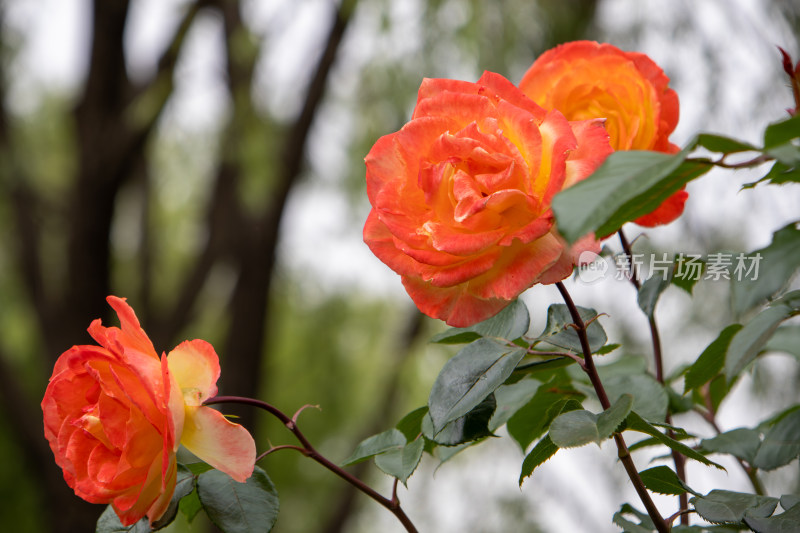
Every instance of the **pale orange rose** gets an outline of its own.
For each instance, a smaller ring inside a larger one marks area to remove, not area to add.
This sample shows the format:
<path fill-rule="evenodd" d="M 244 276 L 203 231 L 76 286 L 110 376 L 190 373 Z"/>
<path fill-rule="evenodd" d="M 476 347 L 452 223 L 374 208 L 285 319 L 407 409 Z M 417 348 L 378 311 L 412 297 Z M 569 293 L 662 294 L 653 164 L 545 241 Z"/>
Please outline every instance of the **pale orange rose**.
<path fill-rule="evenodd" d="M 42 402 L 45 435 L 68 484 L 78 496 L 92 503 L 110 503 L 124 525 L 132 525 L 146 515 L 151 523 L 161 517 L 166 510 L 175 488 L 177 469 L 175 454 L 180 444 L 212 466 L 242 483 L 252 474 L 255 460 L 255 443 L 245 427 L 229 422 L 220 412 L 200 404 L 217 393 L 216 382 L 220 373 L 218 358 L 212 346 L 201 340 L 185 341 L 167 355 L 158 356 L 130 306 L 121 298 L 109 296 L 107 300 L 119 316 L 121 328 L 102 326 L 99 319 L 90 323 L 89 332 L 99 345 L 74 346 L 59 357 Z"/>
<path fill-rule="evenodd" d="M 590 41 L 576 41 L 563 44 L 543 53 L 523 76 L 520 87 L 525 94 L 546 109 L 557 109 L 570 120 L 605 118 L 613 150 L 651 150 L 674 154 L 680 149 L 668 140 L 678 122 L 679 104 L 676 92 L 668 87 L 669 79 L 660 67 L 645 54 L 623 51 L 609 44 L 601 44 Z M 682 214 L 688 194 L 681 190 L 666 200 L 659 208 L 634 221 L 642 226 L 653 226 L 670 222 Z"/>
<path fill-rule="evenodd" d="M 555 229 L 550 203 L 555 193 L 589 175 L 611 151 L 601 120 L 568 122 L 560 112 L 543 110 L 501 75 L 486 72 L 477 83 L 440 79 L 425 79 L 420 87 L 417 104 L 410 122 L 397 132 L 380 138 L 365 158 L 367 189 L 372 208 L 364 229 L 364 239 L 375 255 L 400 275 L 405 288 L 420 310 L 453 326 L 468 326 L 493 316 L 526 289 L 537 283 L 554 283 L 569 276 L 581 251 L 600 249 L 596 240 L 590 235 L 569 248 Z"/>

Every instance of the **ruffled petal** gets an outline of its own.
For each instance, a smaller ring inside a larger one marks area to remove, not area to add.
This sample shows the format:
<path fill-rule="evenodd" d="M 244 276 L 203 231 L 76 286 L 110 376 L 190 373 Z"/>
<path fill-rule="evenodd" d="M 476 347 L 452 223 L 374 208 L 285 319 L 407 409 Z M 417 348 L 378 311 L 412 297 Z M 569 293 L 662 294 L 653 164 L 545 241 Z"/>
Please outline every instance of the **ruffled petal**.
<path fill-rule="evenodd" d="M 125 350 L 136 352 L 147 357 L 158 358 L 152 343 L 142 328 L 133 310 L 127 303 L 125 299 L 114 296 L 108 296 L 107 301 L 116 312 L 120 321 L 121 328 L 113 327 L 102 327 L 99 320 L 92 321 L 88 331 L 98 343 L 109 349 L 113 346 L 124 346 Z"/>

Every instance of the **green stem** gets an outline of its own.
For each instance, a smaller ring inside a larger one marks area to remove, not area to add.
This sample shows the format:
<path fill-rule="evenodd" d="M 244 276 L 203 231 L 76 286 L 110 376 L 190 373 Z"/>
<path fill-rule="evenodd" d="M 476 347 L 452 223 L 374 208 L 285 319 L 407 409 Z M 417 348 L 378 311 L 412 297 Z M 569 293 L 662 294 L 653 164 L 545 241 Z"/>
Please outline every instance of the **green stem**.
<path fill-rule="evenodd" d="M 609 408 L 610 404 L 607 394 L 594 364 L 586 330 L 586 326 L 568 291 L 562 282 L 557 282 L 556 285 L 569 311 L 579 338 L 584 357 L 583 369 L 587 373 L 604 410 Z M 613 437 L 618 450 L 618 456 L 638 495 L 659 533 L 669 533 L 670 528 L 656 507 L 640 476 L 631 456 L 624 439 L 620 433 L 614 433 Z"/>
<path fill-rule="evenodd" d="M 409 533 L 417 533 L 417 529 L 403 510 L 397 497 L 395 488 L 391 499 L 386 498 L 359 479 L 329 460 L 318 452 L 312 445 L 298 427 L 295 419 L 288 416 L 277 408 L 263 401 L 250 398 L 234 396 L 216 396 L 205 401 L 202 405 L 209 405 L 223 403 L 235 403 L 253 406 L 265 410 L 281 421 L 295 436 L 302 446 L 301 452 L 306 456 L 312 459 L 343 479 L 394 514 Z"/>

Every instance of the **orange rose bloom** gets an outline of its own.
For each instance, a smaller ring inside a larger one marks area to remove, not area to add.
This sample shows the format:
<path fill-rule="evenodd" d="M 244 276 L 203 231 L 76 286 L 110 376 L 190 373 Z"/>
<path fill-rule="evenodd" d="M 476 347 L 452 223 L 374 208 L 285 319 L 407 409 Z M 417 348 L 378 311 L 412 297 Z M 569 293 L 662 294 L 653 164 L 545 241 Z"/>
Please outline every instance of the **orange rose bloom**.
<path fill-rule="evenodd" d="M 180 443 L 210 465 L 243 482 L 252 474 L 255 458 L 255 443 L 245 427 L 229 422 L 220 412 L 200 404 L 217 393 L 216 383 L 220 372 L 218 358 L 212 346 L 201 340 L 185 341 L 167 355 L 159 358 L 131 308 L 123 299 L 111 296 L 106 299 L 119 315 L 121 328 L 102 326 L 99 319 L 92 322 L 88 330 L 99 345 L 74 346 L 59 357 L 42 402 L 45 435 L 67 482 L 78 496 L 92 503 L 110 503 L 124 525 L 132 525 L 146 515 L 151 523 L 161 517 L 167 508 L 175 488 L 177 469 L 175 453 Z"/>
<path fill-rule="evenodd" d="M 543 110 L 501 75 L 486 72 L 477 83 L 440 79 L 425 79 L 420 87 L 417 104 L 410 122 L 397 132 L 380 138 L 365 158 L 367 190 L 372 207 L 364 229 L 364 239 L 375 255 L 401 276 L 405 288 L 420 310 L 453 326 L 465 327 L 493 316 L 526 289 L 537 283 L 554 283 L 569 276 L 580 252 L 600 248 L 591 234 L 570 248 L 556 232 L 550 202 L 557 192 L 589 175 L 611 151 L 601 120 L 568 122 L 560 112 Z"/>
<path fill-rule="evenodd" d="M 587 41 L 577 41 L 560 45 L 542 54 L 524 75 L 520 84 L 521 90 L 530 98 L 546 109 L 557 109 L 570 120 L 605 118 L 613 150 L 651 150 L 674 154 L 680 149 L 667 139 L 677 125 L 679 113 L 678 95 L 668 87 L 669 79 L 660 67 L 644 54 L 623 51 L 611 45 Z M 642 226 L 654 226 L 670 222 L 682 214 L 688 194 L 683 189 L 666 200 L 659 208 L 634 221 Z"/>

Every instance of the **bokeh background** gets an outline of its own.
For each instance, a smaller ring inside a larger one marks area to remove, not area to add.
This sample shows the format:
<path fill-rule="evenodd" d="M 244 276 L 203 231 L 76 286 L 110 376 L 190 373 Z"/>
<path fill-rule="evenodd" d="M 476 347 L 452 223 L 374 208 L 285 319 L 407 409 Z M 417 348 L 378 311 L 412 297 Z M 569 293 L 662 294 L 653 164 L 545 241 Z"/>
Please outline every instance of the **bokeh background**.
<path fill-rule="evenodd" d="M 398 129 L 409 117 L 423 76 L 476 80 L 484 70 L 497 71 L 516 83 L 539 53 L 563 41 L 588 38 L 647 53 L 667 71 L 681 100 L 681 120 L 672 141 L 682 144 L 699 131 L 715 132 L 756 143 L 766 124 L 784 117 L 792 102 L 775 45 L 799 55 L 800 3 L 796 0 L 340 0 L 1 0 L 0 9 L 0 519 L 4 532 L 91 532 L 102 508 L 82 503 L 68 489 L 44 439 L 39 404 L 56 357 L 72 345 L 91 342 L 85 328 L 97 316 L 111 322 L 105 295 L 127 296 L 159 352 L 187 338 L 203 338 L 213 343 L 222 359 L 221 392 L 262 398 L 290 413 L 307 403 L 320 406 L 304 413 L 299 422 L 313 443 L 334 461 L 344 459 L 362 438 L 390 427 L 408 410 L 424 404 L 436 374 L 452 351 L 426 342 L 443 324 L 420 316 L 403 292 L 398 278 L 370 254 L 359 233 L 368 212 L 362 159 L 377 138 Z M 428 457 L 399 497 L 421 531 L 443 533 L 512 531 L 611 532 L 611 514 L 634 497 L 607 447 L 562 451 L 520 489 L 516 485 L 523 453 L 507 438 L 495 439 L 442 465 Z M 759 176 L 745 172 L 712 173 L 691 185 L 686 215 L 668 227 L 651 230 L 636 243 L 641 251 L 697 252 L 764 247 L 776 229 L 799 216 L 800 194 L 788 188 L 762 186 L 743 194 L 739 186 Z M 277 533 L 348 533 L 401 531 L 389 514 L 301 455 L 283 450 L 261 462 L 278 487 L 282 504 Z M 669 371 L 692 359 L 731 317 L 726 314 L 727 287 L 701 282 L 694 305 L 684 293 L 667 291 L 659 309 Z M 746 424 L 797 400 L 797 377 L 778 355 L 756 368 L 719 417 L 727 430 Z M 625 342 L 628 352 L 647 354 L 647 331 L 630 286 L 612 280 L 599 284 L 572 283 L 579 304 L 601 309 L 612 340 Z M 279 425 L 250 409 L 236 412 L 257 437 L 260 449 L 292 441 Z M 702 492 L 721 485 L 748 488 L 733 468 L 726 478 L 690 470 L 690 485 Z M 525 294 L 537 329 L 556 291 L 540 286 Z M 797 462 L 767 478 L 766 484 L 796 489 Z M 392 483 L 367 462 L 352 469 L 386 493 Z M 168 531 L 213 531 L 203 518 L 188 525 L 181 518 Z M 710 431 L 698 421 L 682 421 L 701 433 Z"/>

